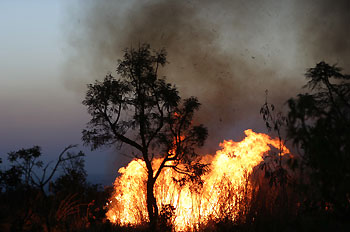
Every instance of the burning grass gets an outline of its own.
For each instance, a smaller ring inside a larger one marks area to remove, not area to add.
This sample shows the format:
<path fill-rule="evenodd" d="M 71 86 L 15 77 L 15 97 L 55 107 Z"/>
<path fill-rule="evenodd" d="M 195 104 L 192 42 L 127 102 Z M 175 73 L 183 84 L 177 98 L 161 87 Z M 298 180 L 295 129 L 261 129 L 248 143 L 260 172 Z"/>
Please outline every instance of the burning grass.
<path fill-rule="evenodd" d="M 257 187 L 253 185 L 250 177 L 254 168 L 264 160 L 264 155 L 273 147 L 281 149 L 281 155 L 289 154 L 289 150 L 284 146 L 280 147 L 280 141 L 262 133 L 256 133 L 249 129 L 245 131 L 246 136 L 241 142 L 225 141 L 220 144 L 221 148 L 215 155 L 202 156 L 201 162 L 209 164 L 209 170 L 201 177 L 201 181 L 191 181 L 184 175 L 170 168 L 164 169 L 155 184 L 155 195 L 160 212 L 160 222 L 178 231 L 189 230 L 197 230 L 212 221 L 223 220 L 234 221 L 244 217 L 250 206 L 252 195 Z M 114 182 L 114 192 L 107 206 L 108 210 L 106 216 L 111 222 L 122 226 L 127 225 L 135 226 L 140 225 L 148 221 L 146 202 L 146 170 L 144 162 L 139 159 L 134 159 L 125 167 L 119 169 L 120 176 Z M 160 166 L 161 159 L 154 159 L 154 166 Z"/>

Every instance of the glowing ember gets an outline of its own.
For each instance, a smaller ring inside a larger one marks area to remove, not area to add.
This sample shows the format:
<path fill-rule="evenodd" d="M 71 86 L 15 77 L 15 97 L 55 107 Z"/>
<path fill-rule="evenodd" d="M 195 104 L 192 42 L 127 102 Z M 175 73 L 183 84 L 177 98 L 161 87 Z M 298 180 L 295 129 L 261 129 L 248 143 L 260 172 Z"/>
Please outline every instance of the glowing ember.
<path fill-rule="evenodd" d="M 215 156 L 205 156 L 201 159 L 203 163 L 211 162 L 209 171 L 202 177 L 203 185 L 195 184 L 189 181 L 186 182 L 180 181 L 185 175 L 176 172 L 172 169 L 168 168 L 164 169 L 158 178 L 155 185 L 155 194 L 160 212 L 165 205 L 172 205 L 175 209 L 172 223 L 177 231 L 198 228 L 199 225 L 215 219 L 226 218 L 233 220 L 248 207 L 251 196 L 252 188 L 248 178 L 252 172 L 254 167 L 258 165 L 263 159 L 263 155 L 270 150 L 270 146 L 279 148 L 280 144 L 278 139 L 271 139 L 268 135 L 260 133 L 256 133 L 249 129 L 245 131 L 246 137 L 241 142 L 225 141 L 219 145 L 223 148 L 217 151 Z M 127 167 L 119 169 L 120 176 L 116 180 L 114 186 L 115 191 L 108 207 L 107 217 L 111 222 L 123 225 L 136 225 L 148 221 L 146 202 L 146 170 L 144 162 L 138 158 L 129 163 Z M 156 159 L 153 161 L 155 166 L 160 165 L 161 159 Z M 286 147 L 282 147 L 283 154 L 290 153 Z"/>

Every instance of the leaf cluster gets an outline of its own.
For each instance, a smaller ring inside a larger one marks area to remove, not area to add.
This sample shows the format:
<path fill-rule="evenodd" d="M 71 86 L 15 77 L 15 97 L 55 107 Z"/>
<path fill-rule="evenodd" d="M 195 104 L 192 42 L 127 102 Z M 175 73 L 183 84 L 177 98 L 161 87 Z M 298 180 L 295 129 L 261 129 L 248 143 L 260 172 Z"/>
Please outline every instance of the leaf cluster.
<path fill-rule="evenodd" d="M 320 62 L 315 67 L 308 70 L 306 76 L 308 82 L 304 87 L 309 89 L 309 92 L 288 100 L 289 111 L 288 116 L 288 136 L 293 139 L 294 143 L 303 149 L 304 153 L 304 159 L 307 164 L 312 170 L 314 183 L 321 192 L 322 198 L 321 200 L 335 205 L 348 213 L 350 212 L 350 205 L 348 201 L 348 197 L 350 193 L 350 87 L 350 76 L 340 72 L 343 70 L 335 65 L 331 66 L 324 62 Z"/>
<path fill-rule="evenodd" d="M 116 71 L 119 77 L 109 75 L 102 81 L 97 81 L 93 84 L 88 85 L 88 89 L 83 104 L 87 106 L 89 113 L 92 117 L 83 133 L 83 141 L 93 149 L 106 146 L 126 144 L 138 150 L 147 164 L 147 168 L 151 169 L 151 160 L 156 155 L 163 157 L 163 162 L 155 176 L 157 177 L 161 169 L 166 166 L 177 167 L 180 162 L 190 164 L 196 156 L 195 148 L 203 146 L 208 134 L 207 129 L 201 124 L 193 125 L 194 115 L 200 106 L 197 98 L 193 97 L 182 100 L 175 86 L 166 82 L 165 77 L 159 77 L 159 69 L 167 63 L 165 50 L 151 51 L 149 44 L 143 44 L 137 49 L 126 49 L 123 59 L 118 61 L 118 65 Z"/>

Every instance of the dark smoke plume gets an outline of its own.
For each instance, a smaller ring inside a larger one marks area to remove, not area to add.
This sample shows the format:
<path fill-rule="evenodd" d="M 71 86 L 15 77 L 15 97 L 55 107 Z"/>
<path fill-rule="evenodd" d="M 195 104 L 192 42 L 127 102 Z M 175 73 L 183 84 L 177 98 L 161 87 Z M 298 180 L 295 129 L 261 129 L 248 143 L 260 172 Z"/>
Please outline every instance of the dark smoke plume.
<path fill-rule="evenodd" d="M 299 3 L 301 7 L 297 15 L 299 19 L 300 29 L 300 36 L 298 39 L 298 43 L 300 43 L 303 53 L 310 62 L 317 60 L 317 61 L 324 60 L 332 64 L 336 63 L 340 66 L 348 70 L 350 65 L 350 1 L 346 0 L 330 1 L 331 0 L 311 1 L 304 1 L 300 0 Z"/>
<path fill-rule="evenodd" d="M 113 73 L 124 48 L 137 47 L 139 43 L 150 43 L 152 48 L 157 49 L 166 48 L 169 62 L 163 73 L 169 82 L 176 84 L 182 96 L 197 96 L 202 104 L 198 120 L 209 127 L 209 147 L 214 147 L 224 139 L 228 139 L 234 135 L 240 135 L 245 128 L 262 129 L 264 125 L 259 116 L 259 110 L 265 99 L 265 90 L 269 89 L 269 102 L 282 106 L 285 101 L 296 94 L 304 83 L 304 71 L 321 60 L 325 60 L 331 63 L 339 62 L 340 66 L 349 65 L 349 9 L 349 1 L 257 1 L 208 1 L 187 1 L 183 0 L 173 1 L 125 1 L 100 0 L 98 1 L 81 1 L 79 5 L 70 5 L 66 29 L 72 51 L 67 63 L 65 75 L 66 86 L 83 94 L 86 89 L 86 84 L 103 78 L 108 71 Z"/>

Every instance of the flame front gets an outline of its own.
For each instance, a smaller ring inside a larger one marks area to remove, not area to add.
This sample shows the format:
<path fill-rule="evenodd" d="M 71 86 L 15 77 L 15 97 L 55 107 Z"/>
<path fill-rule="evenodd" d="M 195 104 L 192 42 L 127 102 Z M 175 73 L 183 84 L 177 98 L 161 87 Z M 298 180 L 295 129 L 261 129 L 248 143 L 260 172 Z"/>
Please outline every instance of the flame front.
<path fill-rule="evenodd" d="M 172 205 L 175 209 L 172 224 L 177 231 L 194 229 L 211 220 L 223 218 L 227 218 L 234 221 L 236 217 L 248 207 L 253 188 L 248 178 L 256 166 L 263 161 L 263 156 L 270 150 L 272 146 L 280 149 L 280 141 L 277 139 L 271 139 L 268 135 L 260 133 L 256 133 L 249 129 L 245 131 L 246 136 L 241 142 L 225 141 L 220 144 L 221 150 L 218 150 L 214 156 L 207 155 L 202 157 L 202 162 L 206 163 L 210 162 L 210 169 L 202 177 L 202 185 L 194 184 L 190 182 L 181 182 L 177 181 L 185 176 L 169 168 L 164 169 L 155 184 L 154 191 L 158 206 L 160 210 L 167 205 Z M 146 183 L 147 177 L 145 163 L 140 159 L 135 159 L 128 164 L 127 167 L 119 169 L 120 176 L 115 180 L 114 189 L 115 190 L 108 206 L 107 218 L 112 222 L 122 225 L 138 225 L 148 220 L 146 201 Z M 162 159 L 155 159 L 153 162 L 154 167 L 158 167 Z M 290 152 L 283 144 L 281 148 L 283 155 Z"/>

